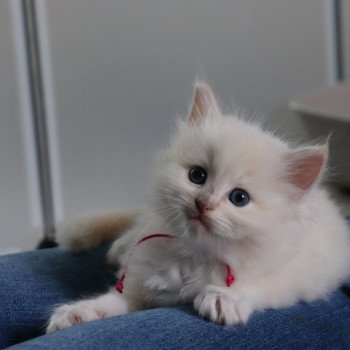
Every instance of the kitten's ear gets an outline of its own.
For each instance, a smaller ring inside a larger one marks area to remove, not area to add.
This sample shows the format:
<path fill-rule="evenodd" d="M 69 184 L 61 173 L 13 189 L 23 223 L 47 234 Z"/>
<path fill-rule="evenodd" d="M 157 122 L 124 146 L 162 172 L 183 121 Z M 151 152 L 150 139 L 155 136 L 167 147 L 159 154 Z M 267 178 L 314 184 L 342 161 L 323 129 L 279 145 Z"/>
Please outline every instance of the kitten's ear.
<path fill-rule="evenodd" d="M 208 117 L 213 117 L 221 115 L 221 110 L 212 90 L 209 85 L 202 81 L 197 81 L 195 85 L 194 98 L 189 113 L 187 120 L 187 124 L 192 125 L 198 125 L 204 120 Z"/>
<path fill-rule="evenodd" d="M 286 156 L 287 166 L 285 176 L 288 182 L 301 190 L 306 190 L 319 180 L 326 166 L 329 151 L 328 150 L 328 144 L 320 146 L 313 146 L 301 148 L 292 151 Z"/>

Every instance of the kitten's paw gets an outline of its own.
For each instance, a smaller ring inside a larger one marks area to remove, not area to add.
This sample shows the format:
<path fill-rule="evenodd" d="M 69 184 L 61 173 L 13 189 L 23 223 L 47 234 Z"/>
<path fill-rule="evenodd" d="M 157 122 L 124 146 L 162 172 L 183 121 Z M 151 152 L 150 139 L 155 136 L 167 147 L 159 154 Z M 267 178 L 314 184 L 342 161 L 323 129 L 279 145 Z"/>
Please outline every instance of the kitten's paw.
<path fill-rule="evenodd" d="M 83 301 L 73 304 L 66 304 L 56 308 L 53 314 L 50 319 L 49 323 L 46 329 L 46 333 L 48 333 L 73 326 L 79 324 L 84 323 L 95 320 L 105 318 L 106 315 L 95 308 L 88 303 Z"/>
<path fill-rule="evenodd" d="M 208 288 L 197 296 L 194 301 L 194 306 L 200 315 L 210 320 L 210 321 L 226 325 L 233 325 L 247 322 L 248 319 L 252 312 L 252 306 L 237 294 L 225 291 L 221 288 L 214 287 L 216 288 Z"/>

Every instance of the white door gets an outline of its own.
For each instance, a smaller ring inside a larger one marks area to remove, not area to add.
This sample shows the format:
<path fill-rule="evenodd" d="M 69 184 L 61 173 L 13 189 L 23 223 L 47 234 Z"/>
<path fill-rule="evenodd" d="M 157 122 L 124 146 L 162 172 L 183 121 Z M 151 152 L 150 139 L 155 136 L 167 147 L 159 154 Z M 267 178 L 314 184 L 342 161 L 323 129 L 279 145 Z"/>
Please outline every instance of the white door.
<path fill-rule="evenodd" d="M 21 26 L 21 13 L 17 2 L 8 0 L 0 2 L 0 253 L 31 249 L 35 247 L 42 235 L 42 227 L 40 211 L 39 193 L 36 170 L 36 164 L 32 125 L 32 119 L 29 102 L 29 93 L 26 78 L 26 67 L 23 34 Z"/>

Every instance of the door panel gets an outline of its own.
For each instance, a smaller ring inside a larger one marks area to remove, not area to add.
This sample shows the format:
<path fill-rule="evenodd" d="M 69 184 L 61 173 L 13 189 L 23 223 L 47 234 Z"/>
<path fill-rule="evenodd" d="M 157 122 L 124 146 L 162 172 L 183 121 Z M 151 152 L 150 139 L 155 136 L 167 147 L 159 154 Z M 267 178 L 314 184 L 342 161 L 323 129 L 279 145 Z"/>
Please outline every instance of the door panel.
<path fill-rule="evenodd" d="M 30 109 L 28 87 L 26 79 L 26 67 L 23 34 L 21 27 L 21 16 L 19 2 L 9 0 L 0 2 L 0 123 L 0 253 L 34 248 L 42 234 L 42 226 L 40 214 L 39 197 L 35 156 Z"/>

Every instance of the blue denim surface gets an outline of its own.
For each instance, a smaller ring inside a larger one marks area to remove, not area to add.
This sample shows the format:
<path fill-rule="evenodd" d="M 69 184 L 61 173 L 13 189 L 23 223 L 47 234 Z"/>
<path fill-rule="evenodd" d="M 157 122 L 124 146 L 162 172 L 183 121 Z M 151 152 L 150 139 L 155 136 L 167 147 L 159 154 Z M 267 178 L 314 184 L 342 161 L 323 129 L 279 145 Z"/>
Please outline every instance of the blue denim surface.
<path fill-rule="evenodd" d="M 53 305 L 106 290 L 109 284 L 114 283 L 115 279 L 111 270 L 105 263 L 105 246 L 89 253 L 76 255 L 68 253 L 56 248 L 0 257 L 0 349 L 16 344 L 12 349 L 171 349 L 340 349 L 350 349 L 350 298 L 343 292 L 339 290 L 331 294 L 329 300 L 310 303 L 300 303 L 291 308 L 280 310 L 270 310 L 254 314 L 246 325 L 231 327 L 226 327 L 210 323 L 198 317 L 191 306 L 169 307 L 143 311 L 88 323 L 47 335 L 43 335 L 43 330 Z"/>

